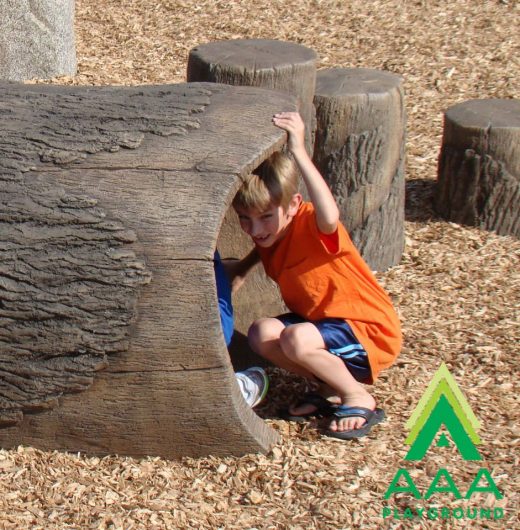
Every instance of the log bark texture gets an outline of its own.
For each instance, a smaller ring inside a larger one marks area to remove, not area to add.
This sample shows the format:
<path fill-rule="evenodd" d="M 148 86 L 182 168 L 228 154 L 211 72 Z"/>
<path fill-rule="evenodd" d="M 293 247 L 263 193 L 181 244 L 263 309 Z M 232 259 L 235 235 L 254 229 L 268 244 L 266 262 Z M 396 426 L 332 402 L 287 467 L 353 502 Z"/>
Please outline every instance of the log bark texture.
<path fill-rule="evenodd" d="M 313 160 L 331 188 L 340 209 L 341 218 L 359 251 L 373 270 L 385 270 L 399 262 L 404 248 L 404 157 L 406 121 L 402 80 L 399 76 L 387 72 L 361 68 L 324 69 L 318 72 L 315 99 L 317 126 Z"/>
<path fill-rule="evenodd" d="M 443 137 L 438 170 L 438 180 L 435 201 L 437 212 L 443 217 L 453 222 L 475 226 L 502 234 L 520 237 L 520 100 L 511 100 L 490 99 L 486 100 L 472 100 L 451 107 L 445 113 Z"/>
<path fill-rule="evenodd" d="M 298 44 L 273 40 L 251 39 L 214 42 L 197 46 L 190 51 L 188 63 L 187 76 L 188 81 L 205 81 L 237 85 L 257 86 L 288 93 L 296 96 L 300 113 L 306 125 L 306 145 L 310 154 L 313 149 L 315 122 L 315 113 L 313 102 L 315 88 L 317 55 L 313 50 Z M 286 311 L 277 286 L 268 278 L 260 265 L 249 275 L 246 285 L 234 296 L 235 318 L 235 335 L 231 349 L 234 364 L 238 368 L 242 368 L 249 363 L 266 364 L 263 360 L 253 354 L 245 339 L 250 324 L 257 318 L 276 315 Z M 223 257 L 242 257 L 252 248 L 250 238 L 236 231 L 238 221 L 235 212 L 230 209 L 224 222 L 218 246 Z M 234 116 L 238 120 L 242 120 L 244 116 Z M 281 107 L 278 111 L 287 110 Z"/>
<path fill-rule="evenodd" d="M 42 448 L 139 456 L 156 455 L 167 457 L 212 454 L 237 454 L 268 449 L 277 436 L 245 404 L 238 388 L 221 331 L 212 258 L 224 215 L 244 176 L 284 142 L 283 133 L 270 124 L 270 116 L 279 106 L 292 106 L 289 96 L 252 88 L 196 83 L 156 87 L 98 88 L 0 84 L 0 116 L 3 126 L 0 142 L 0 418 L 0 446 L 5 447 L 26 444 Z M 239 113 L 245 120 L 233 119 Z"/>
<path fill-rule="evenodd" d="M 74 28 L 75 0 L 0 0 L 1 25 L 0 40 L 0 79 L 16 81 L 28 80 L 37 78 L 44 79 L 62 75 L 74 75 L 76 71 L 76 58 Z"/>

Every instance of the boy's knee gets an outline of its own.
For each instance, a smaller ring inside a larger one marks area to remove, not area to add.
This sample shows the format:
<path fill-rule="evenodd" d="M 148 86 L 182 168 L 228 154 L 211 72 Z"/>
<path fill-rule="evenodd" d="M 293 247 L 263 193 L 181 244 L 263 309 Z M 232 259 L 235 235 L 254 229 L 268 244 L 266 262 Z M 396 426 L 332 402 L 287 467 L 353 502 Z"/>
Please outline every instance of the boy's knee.
<path fill-rule="evenodd" d="M 305 342 L 302 331 L 298 325 L 293 325 L 285 328 L 280 335 L 280 345 L 282 349 L 286 354 L 288 356 L 295 359 L 305 354 Z"/>
<path fill-rule="evenodd" d="M 253 322 L 248 331 L 248 338 L 250 346 L 254 351 L 258 351 L 265 342 L 278 339 L 281 331 L 277 325 L 276 327 L 276 319 L 268 318 L 263 318 Z"/>
<path fill-rule="evenodd" d="M 304 358 L 318 350 L 324 349 L 325 345 L 318 329 L 312 323 L 302 323 L 289 326 L 282 331 L 280 338 L 280 346 L 287 356 L 298 362 Z"/>

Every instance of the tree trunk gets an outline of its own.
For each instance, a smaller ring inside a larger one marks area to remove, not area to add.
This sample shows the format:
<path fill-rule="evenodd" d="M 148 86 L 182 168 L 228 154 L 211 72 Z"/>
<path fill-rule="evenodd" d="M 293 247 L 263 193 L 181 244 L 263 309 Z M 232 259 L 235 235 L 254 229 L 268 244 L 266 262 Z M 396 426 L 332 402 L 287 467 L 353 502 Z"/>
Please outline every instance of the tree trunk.
<path fill-rule="evenodd" d="M 520 236 L 520 100 L 470 100 L 449 108 L 445 114 L 443 138 L 438 171 L 438 182 L 435 201 L 438 213 L 448 220 L 458 223 L 471 225 L 495 231 L 499 234 Z"/>
<path fill-rule="evenodd" d="M 387 72 L 360 68 L 354 69 L 326 69 L 318 72 L 315 100 L 317 123 L 314 157 L 314 162 L 330 186 L 340 208 L 341 218 L 359 251 L 372 269 L 381 271 L 399 263 L 404 247 L 404 176 L 405 112 L 401 77 Z"/>
<path fill-rule="evenodd" d="M 271 124 L 270 115 L 281 106 L 292 107 L 291 97 L 252 88 L 198 83 L 158 87 L 102 88 L 14 85 L 0 86 L 0 117 L 4 131 L 0 140 L 0 330 L 0 446 L 26 444 L 42 448 L 139 456 L 156 455 L 170 458 L 186 455 L 237 454 L 268 449 L 277 436 L 246 405 L 237 386 L 221 331 L 212 258 L 223 218 L 244 176 L 284 142 L 283 133 Z"/>
<path fill-rule="evenodd" d="M 216 42 L 200 45 L 191 50 L 189 56 L 187 77 L 189 81 L 205 81 L 237 85 L 256 86 L 289 93 L 297 97 L 300 113 L 306 125 L 306 143 L 308 151 L 312 154 L 313 134 L 315 127 L 315 116 L 313 102 L 315 88 L 317 55 L 313 50 L 297 44 L 273 40 L 252 39 Z M 234 297 L 236 331 L 231 348 L 233 363 L 238 369 L 253 363 L 265 365 L 265 361 L 254 355 L 248 347 L 246 337 L 249 326 L 257 318 L 279 314 L 286 310 L 279 293 L 278 287 L 266 276 L 261 267 L 257 267 L 250 275 L 245 286 Z M 223 257 L 239 257 L 245 255 L 252 247 L 250 238 L 241 233 L 237 233 L 238 220 L 235 213 L 231 208 L 225 218 L 218 246 Z M 244 116 L 234 115 L 235 120 L 243 120 Z M 276 111 L 287 110 L 284 106 Z M 248 123 L 252 128 L 256 124 Z"/>
<path fill-rule="evenodd" d="M 0 79 L 15 81 L 20 81 L 38 78 L 44 79 L 62 75 L 74 75 L 76 71 L 76 58 L 74 32 L 74 0 L 19 0 L 1 2 L 2 30 L 0 34 Z"/>

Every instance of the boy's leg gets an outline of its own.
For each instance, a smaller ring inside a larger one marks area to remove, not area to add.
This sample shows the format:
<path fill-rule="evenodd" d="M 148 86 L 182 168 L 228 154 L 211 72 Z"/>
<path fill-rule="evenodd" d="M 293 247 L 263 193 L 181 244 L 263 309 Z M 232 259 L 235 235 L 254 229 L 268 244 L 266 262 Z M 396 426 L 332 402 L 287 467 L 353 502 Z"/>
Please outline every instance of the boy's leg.
<path fill-rule="evenodd" d="M 280 346 L 280 336 L 286 327 L 281 321 L 276 318 L 263 318 L 254 322 L 249 329 L 248 336 L 249 344 L 254 351 L 275 365 L 291 372 L 312 380 L 315 379 L 314 375 L 302 366 L 289 359 Z"/>
<path fill-rule="evenodd" d="M 279 345 L 286 358 L 301 369 L 310 373 L 324 382 L 336 392 L 342 404 L 348 406 L 363 407 L 373 410 L 375 406 L 375 400 L 352 375 L 345 365 L 342 359 L 333 355 L 328 351 L 318 328 L 312 323 L 293 324 L 281 331 Z M 366 422 L 363 418 L 355 417 L 331 421 L 329 429 L 333 431 L 344 431 L 358 429 Z"/>

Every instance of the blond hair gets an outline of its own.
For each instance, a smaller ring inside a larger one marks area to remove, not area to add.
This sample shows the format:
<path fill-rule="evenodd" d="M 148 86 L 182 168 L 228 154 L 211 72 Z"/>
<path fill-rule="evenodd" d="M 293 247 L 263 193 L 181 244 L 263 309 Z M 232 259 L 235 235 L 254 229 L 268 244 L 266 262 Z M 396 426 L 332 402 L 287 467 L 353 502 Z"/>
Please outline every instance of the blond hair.
<path fill-rule="evenodd" d="M 233 201 L 234 208 L 240 208 L 246 210 L 254 210 L 264 211 L 273 206 L 282 206 L 283 210 L 287 210 L 291 199 L 298 191 L 298 173 L 295 165 L 292 159 L 280 152 L 275 152 L 267 159 L 250 175 L 245 180 L 242 186 L 239 190 Z"/>

